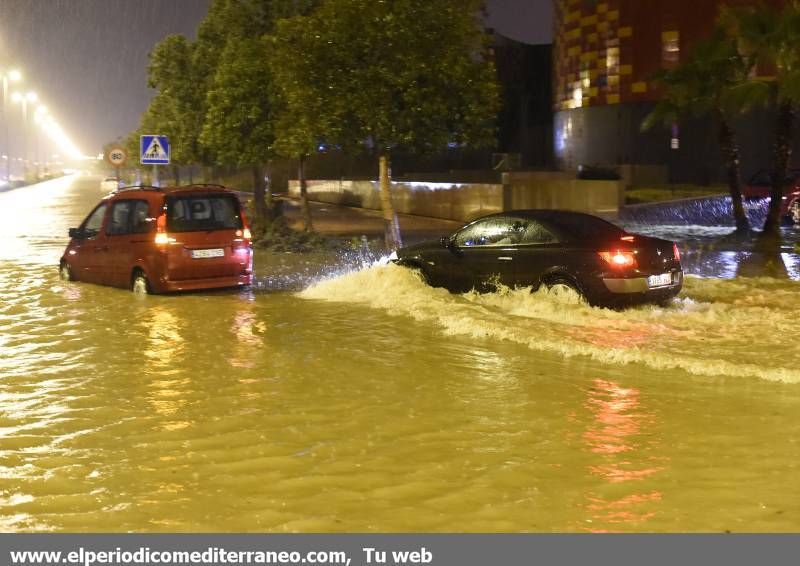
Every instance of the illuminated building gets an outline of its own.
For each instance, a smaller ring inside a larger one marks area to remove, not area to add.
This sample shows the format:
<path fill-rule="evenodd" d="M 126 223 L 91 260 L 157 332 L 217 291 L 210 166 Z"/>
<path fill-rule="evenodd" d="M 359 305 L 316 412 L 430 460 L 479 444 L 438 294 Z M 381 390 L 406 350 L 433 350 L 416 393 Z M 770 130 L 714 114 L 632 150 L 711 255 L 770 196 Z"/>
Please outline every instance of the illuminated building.
<path fill-rule="evenodd" d="M 720 180 L 721 168 L 715 134 L 708 118 L 690 118 L 673 127 L 641 133 L 641 124 L 659 97 L 659 90 L 651 78 L 658 70 L 674 66 L 686 57 L 695 43 L 710 33 L 722 5 L 757 5 L 758 1 L 712 0 L 555 0 L 554 93 L 554 145 L 556 164 L 562 170 L 573 171 L 581 164 L 617 166 L 628 164 L 667 166 L 672 181 L 707 182 Z M 741 147 L 744 173 L 769 164 L 771 143 L 765 143 L 764 116 L 749 115 L 742 118 L 738 127 Z M 781 5 L 781 1 L 775 0 L 768 4 Z"/>

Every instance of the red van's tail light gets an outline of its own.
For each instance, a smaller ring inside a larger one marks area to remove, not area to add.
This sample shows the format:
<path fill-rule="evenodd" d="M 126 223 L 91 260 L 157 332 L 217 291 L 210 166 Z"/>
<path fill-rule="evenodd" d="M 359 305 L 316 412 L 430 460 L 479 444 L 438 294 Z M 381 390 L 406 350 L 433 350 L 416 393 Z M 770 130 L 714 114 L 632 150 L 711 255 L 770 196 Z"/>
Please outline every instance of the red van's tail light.
<path fill-rule="evenodd" d="M 169 235 L 166 231 L 166 221 L 167 219 L 166 214 L 162 213 L 156 220 L 156 234 L 154 239 L 155 245 L 165 245 L 175 241 L 175 239 L 169 236 Z"/>
<path fill-rule="evenodd" d="M 237 237 L 242 237 L 248 241 L 252 239 L 252 235 L 250 230 L 248 221 L 245 214 L 243 210 L 239 212 L 242 223 L 242 229 L 236 232 Z"/>
<path fill-rule="evenodd" d="M 241 211 L 240 214 L 242 225 L 241 229 L 236 230 L 235 235 L 237 238 L 241 238 L 241 240 L 234 241 L 232 245 L 232 251 L 235 253 L 243 253 L 252 249 L 252 235 L 243 211 Z"/>
<path fill-rule="evenodd" d="M 673 256 L 676 261 L 680 261 L 680 252 L 678 247 L 676 243 L 673 243 Z"/>
<path fill-rule="evenodd" d="M 619 268 L 635 268 L 638 266 L 634 253 L 627 251 L 605 251 L 597 253 L 610 265 Z"/>

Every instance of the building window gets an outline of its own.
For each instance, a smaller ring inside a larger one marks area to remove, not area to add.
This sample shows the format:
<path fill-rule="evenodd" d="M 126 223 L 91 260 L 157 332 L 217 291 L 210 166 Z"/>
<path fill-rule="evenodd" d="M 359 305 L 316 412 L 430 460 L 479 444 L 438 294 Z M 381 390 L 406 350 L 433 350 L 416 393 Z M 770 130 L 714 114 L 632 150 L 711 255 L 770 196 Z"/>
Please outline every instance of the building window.
<path fill-rule="evenodd" d="M 580 72 L 580 83 L 581 88 L 585 90 L 590 88 L 591 85 L 590 72 L 589 70 L 584 70 Z"/>
<path fill-rule="evenodd" d="M 583 89 L 580 87 L 574 89 L 573 94 L 572 108 L 579 108 L 583 106 Z"/>
<path fill-rule="evenodd" d="M 680 35 L 678 31 L 666 31 L 662 33 L 662 60 L 664 68 L 670 68 L 676 66 L 680 60 Z"/>

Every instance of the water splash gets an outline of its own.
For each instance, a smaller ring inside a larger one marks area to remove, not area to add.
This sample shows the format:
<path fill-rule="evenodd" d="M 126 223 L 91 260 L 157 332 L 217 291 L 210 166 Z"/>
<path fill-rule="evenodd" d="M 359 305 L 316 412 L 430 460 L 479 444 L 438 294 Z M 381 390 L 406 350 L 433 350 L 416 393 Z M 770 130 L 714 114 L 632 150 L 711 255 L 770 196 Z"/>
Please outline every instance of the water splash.
<path fill-rule="evenodd" d="M 513 342 L 534 351 L 554 353 L 568 357 L 585 356 L 606 364 L 619 365 L 639 363 L 655 369 L 681 370 L 700 376 L 746 377 L 793 383 L 800 383 L 800 370 L 796 369 L 796 350 L 786 347 L 782 338 L 795 329 L 794 315 L 800 308 L 800 284 L 791 281 L 774 279 L 738 279 L 730 281 L 689 277 L 683 294 L 667 308 L 646 306 L 621 312 L 591 307 L 582 302 L 565 300 L 545 292 L 531 292 L 530 288 L 512 290 L 505 288 L 490 294 L 471 293 L 456 295 L 425 285 L 416 272 L 394 265 L 372 267 L 319 281 L 299 293 L 300 298 L 359 304 L 438 326 L 444 334 L 468 336 L 477 339 Z"/>

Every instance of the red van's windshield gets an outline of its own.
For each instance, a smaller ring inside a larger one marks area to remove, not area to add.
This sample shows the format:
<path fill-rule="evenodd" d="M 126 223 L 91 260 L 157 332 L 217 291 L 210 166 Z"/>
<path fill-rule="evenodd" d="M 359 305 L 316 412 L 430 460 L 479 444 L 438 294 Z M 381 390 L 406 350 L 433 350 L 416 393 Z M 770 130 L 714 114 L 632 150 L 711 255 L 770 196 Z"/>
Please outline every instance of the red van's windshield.
<path fill-rule="evenodd" d="M 184 196 L 168 196 L 167 201 L 167 231 L 175 232 L 206 231 L 228 229 L 239 229 L 243 228 L 238 199 L 231 195 L 209 194 L 193 194 Z"/>

